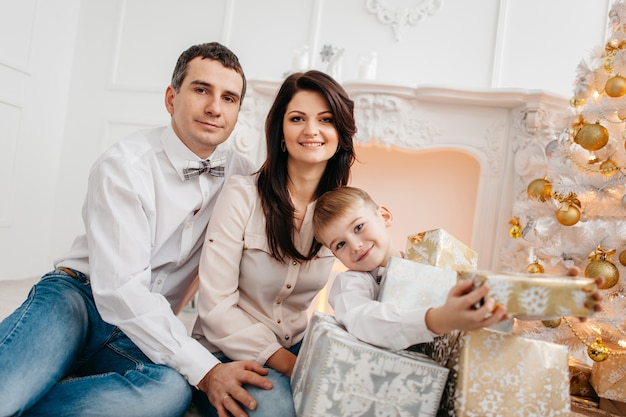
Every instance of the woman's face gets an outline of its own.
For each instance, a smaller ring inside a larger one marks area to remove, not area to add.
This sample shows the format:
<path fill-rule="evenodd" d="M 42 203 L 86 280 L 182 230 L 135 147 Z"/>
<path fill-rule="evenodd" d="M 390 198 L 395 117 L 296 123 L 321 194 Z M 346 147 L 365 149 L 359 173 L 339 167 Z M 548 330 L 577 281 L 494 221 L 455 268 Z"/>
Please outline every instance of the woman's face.
<path fill-rule="evenodd" d="M 334 117 L 326 100 L 320 93 L 312 91 L 299 91 L 293 97 L 287 107 L 283 121 L 283 131 L 286 148 L 291 160 L 304 163 L 317 164 L 325 164 L 335 153 L 339 145 L 339 136 L 334 123 Z"/>

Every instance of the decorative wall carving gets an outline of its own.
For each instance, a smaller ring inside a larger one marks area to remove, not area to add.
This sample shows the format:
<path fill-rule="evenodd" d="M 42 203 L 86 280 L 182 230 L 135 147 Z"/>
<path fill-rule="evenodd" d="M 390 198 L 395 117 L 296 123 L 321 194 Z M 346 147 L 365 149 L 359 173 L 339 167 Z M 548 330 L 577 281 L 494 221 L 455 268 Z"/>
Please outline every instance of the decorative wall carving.
<path fill-rule="evenodd" d="M 391 6 L 387 3 L 393 3 L 393 0 L 366 0 L 365 2 L 367 11 L 376 15 L 379 21 L 383 24 L 392 26 L 395 38 L 398 42 L 402 40 L 404 30 L 408 26 L 414 26 L 423 20 L 428 16 L 432 16 L 436 14 L 441 7 L 443 0 L 417 0 L 415 7 L 397 7 Z"/>

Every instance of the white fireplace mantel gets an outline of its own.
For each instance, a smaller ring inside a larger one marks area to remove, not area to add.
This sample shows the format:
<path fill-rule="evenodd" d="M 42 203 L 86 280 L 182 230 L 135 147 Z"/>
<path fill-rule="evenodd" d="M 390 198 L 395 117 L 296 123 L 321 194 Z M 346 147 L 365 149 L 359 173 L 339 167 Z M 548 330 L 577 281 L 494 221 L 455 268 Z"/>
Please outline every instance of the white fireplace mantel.
<path fill-rule="evenodd" d="M 355 115 L 358 131 L 354 141 L 361 144 L 375 143 L 385 146 L 413 150 L 452 149 L 468 152 L 479 161 L 481 167 L 471 246 L 479 253 L 479 269 L 496 269 L 500 267 L 498 248 L 502 248 L 507 238 L 512 206 L 515 200 L 525 195 L 527 185 L 522 178 L 529 159 L 545 146 L 568 113 L 568 99 L 538 90 L 500 90 L 474 91 L 437 87 L 411 87 L 364 82 L 344 82 L 343 86 L 355 103 Z M 250 80 L 232 143 L 260 166 L 265 156 L 264 121 L 274 96 L 280 85 L 279 81 Z"/>

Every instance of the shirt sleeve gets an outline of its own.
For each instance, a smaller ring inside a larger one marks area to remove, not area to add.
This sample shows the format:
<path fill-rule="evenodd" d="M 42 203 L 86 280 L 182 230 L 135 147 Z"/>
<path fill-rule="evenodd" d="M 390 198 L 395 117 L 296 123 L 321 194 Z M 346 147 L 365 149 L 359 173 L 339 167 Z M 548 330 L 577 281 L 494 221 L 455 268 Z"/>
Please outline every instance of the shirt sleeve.
<path fill-rule="evenodd" d="M 239 306 L 240 294 L 239 278 L 247 225 L 257 204 L 259 204 L 255 182 L 241 177 L 233 177 L 225 185 L 216 203 L 213 214 L 208 226 L 199 266 L 199 291 L 198 304 L 200 328 L 203 336 L 232 360 L 255 360 L 262 364 L 274 353 L 282 347 L 272 329 L 261 321 L 262 317 L 256 317 Z M 275 265 L 261 261 L 257 268 L 271 268 Z M 253 289 L 248 287 L 249 291 L 255 290 L 264 291 L 262 282 Z M 266 239 L 263 234 L 257 238 Z"/>
<path fill-rule="evenodd" d="M 152 176 L 146 172 L 137 172 L 129 167 L 125 158 L 106 158 L 95 165 L 89 177 L 89 189 L 83 212 L 89 249 L 90 269 L 89 273 L 95 301 L 102 318 L 107 322 L 117 326 L 154 362 L 167 365 L 179 371 L 192 385 L 196 385 L 219 361 L 198 342 L 189 336 L 186 327 L 174 314 L 167 299 L 161 293 L 151 292 L 151 257 L 154 232 L 147 211 L 152 206 L 143 202 L 155 193 L 144 181 Z"/>
<path fill-rule="evenodd" d="M 346 271 L 336 277 L 329 292 L 329 303 L 333 309 L 336 320 L 345 326 L 347 331 L 364 342 L 385 348 L 394 350 L 405 349 L 414 344 L 432 341 L 436 335 L 426 328 L 425 317 L 427 308 L 403 311 L 391 303 L 377 301 L 378 285 L 372 275 L 366 272 Z"/>

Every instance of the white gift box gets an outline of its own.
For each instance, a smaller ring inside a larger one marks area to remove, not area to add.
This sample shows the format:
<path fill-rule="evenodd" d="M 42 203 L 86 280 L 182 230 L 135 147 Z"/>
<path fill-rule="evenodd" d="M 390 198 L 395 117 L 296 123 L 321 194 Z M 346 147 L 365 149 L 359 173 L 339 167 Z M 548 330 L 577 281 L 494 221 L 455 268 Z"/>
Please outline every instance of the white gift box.
<path fill-rule="evenodd" d="M 314 311 L 292 374 L 291 383 L 297 417 L 344 417 L 351 416 L 370 417 L 387 416 L 410 417 L 424 417 L 436 415 L 449 370 L 423 355 L 405 351 L 389 351 L 365 343 L 352 336 L 331 317 L 323 313 Z"/>
<path fill-rule="evenodd" d="M 391 257 L 386 268 L 380 284 L 378 300 L 382 302 L 390 302 L 404 310 L 429 307 L 436 307 L 444 304 L 450 290 L 457 283 L 457 272 L 451 269 L 446 269 L 396 257 Z"/>

